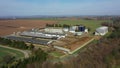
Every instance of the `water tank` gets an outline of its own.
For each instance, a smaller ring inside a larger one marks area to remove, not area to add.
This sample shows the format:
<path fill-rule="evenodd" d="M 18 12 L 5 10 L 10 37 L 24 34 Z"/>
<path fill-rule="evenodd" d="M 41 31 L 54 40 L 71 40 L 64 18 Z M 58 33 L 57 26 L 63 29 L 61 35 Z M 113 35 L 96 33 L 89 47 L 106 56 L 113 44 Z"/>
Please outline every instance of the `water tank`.
<path fill-rule="evenodd" d="M 85 26 L 79 26 L 78 29 L 79 31 L 84 32 L 85 30 Z"/>

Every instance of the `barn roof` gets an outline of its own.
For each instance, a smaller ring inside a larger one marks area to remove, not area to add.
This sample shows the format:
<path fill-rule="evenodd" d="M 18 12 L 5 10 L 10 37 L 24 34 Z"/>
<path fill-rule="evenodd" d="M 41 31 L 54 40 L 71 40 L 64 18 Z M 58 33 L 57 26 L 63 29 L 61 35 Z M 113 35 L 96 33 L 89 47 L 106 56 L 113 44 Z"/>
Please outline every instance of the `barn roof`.
<path fill-rule="evenodd" d="M 18 37 L 14 36 L 9 36 L 5 37 L 5 38 L 18 41 L 24 41 L 24 42 L 36 44 L 47 45 L 49 41 L 47 40 L 41 40 L 29 38 Z"/>

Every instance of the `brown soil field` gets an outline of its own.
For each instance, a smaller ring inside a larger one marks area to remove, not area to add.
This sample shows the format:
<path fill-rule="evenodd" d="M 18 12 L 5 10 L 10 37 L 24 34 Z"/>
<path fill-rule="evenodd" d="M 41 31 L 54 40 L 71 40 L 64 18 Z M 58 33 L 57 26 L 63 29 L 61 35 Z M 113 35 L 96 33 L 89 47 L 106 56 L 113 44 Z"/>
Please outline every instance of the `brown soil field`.
<path fill-rule="evenodd" d="M 72 51 L 79 47 L 87 42 L 93 38 L 91 37 L 82 37 L 82 38 L 75 42 L 70 45 L 70 47 L 71 51 Z"/>
<path fill-rule="evenodd" d="M 65 38 L 61 39 L 60 40 L 53 43 L 53 45 L 56 45 L 62 47 L 70 49 L 72 51 L 81 46 L 93 38 L 94 37 L 89 37 L 85 36 L 87 37 L 77 38 L 71 38 L 73 37 L 69 38 Z M 60 45 L 58 45 L 58 44 L 59 44 Z"/>
<path fill-rule="evenodd" d="M 34 28 L 42 28 L 46 26 L 44 25 L 48 23 L 51 24 L 56 23 L 56 21 L 52 21 L 40 20 L 0 20 L 0 36 L 4 36 L 9 34 L 13 34 L 11 33 L 21 31 L 28 30 Z"/>

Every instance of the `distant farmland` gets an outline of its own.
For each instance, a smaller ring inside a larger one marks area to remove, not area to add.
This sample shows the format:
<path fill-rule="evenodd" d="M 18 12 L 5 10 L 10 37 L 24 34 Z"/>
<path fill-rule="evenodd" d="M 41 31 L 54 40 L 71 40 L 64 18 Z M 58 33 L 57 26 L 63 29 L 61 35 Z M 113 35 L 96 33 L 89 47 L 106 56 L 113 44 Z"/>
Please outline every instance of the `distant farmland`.
<path fill-rule="evenodd" d="M 100 27 L 102 22 L 113 22 L 110 20 L 87 20 L 81 19 L 77 20 L 79 19 L 75 19 L 63 18 L 64 19 L 60 18 L 55 18 L 57 19 L 53 18 L 49 18 L 45 19 L 41 19 L 40 20 L 51 21 L 55 21 L 59 24 L 63 24 L 74 25 L 80 24 L 84 25 L 92 30 L 90 31 L 93 32 L 94 32 L 96 28 Z M 36 19 L 38 20 L 40 19 L 38 19 Z"/>
<path fill-rule="evenodd" d="M 25 19 L 27 20 L 23 19 L 18 19 L 20 20 L 16 19 L 18 20 L 0 20 L 0 36 L 2 36 L 10 34 L 14 32 L 28 30 L 34 28 L 43 28 L 46 24 L 47 23 L 52 24 L 57 22 L 55 21 L 53 21 L 49 20 L 51 21 L 47 20 L 37 20 Z"/>
<path fill-rule="evenodd" d="M 73 25 L 80 24 L 85 25 L 85 26 L 90 28 L 92 33 L 94 31 L 95 31 L 96 28 L 102 25 L 99 25 L 103 22 L 112 22 L 108 20 L 85 20 L 81 19 L 79 20 L 65 19 L 19 19 L 17 20 L 0 20 L 0 36 L 2 36 L 10 34 L 14 32 L 28 30 L 34 28 L 41 28 L 45 26 L 45 24 L 48 24 L 46 23 L 51 24 L 55 23 L 62 24 L 66 24 Z"/>
<path fill-rule="evenodd" d="M 97 28 L 102 25 L 100 24 L 103 22 L 112 22 L 109 20 L 86 20 L 80 19 L 82 20 L 63 20 L 59 21 L 59 24 L 64 24 L 73 25 L 80 24 L 84 25 L 89 28 L 90 28 L 91 32 L 94 32 L 96 28 Z"/>

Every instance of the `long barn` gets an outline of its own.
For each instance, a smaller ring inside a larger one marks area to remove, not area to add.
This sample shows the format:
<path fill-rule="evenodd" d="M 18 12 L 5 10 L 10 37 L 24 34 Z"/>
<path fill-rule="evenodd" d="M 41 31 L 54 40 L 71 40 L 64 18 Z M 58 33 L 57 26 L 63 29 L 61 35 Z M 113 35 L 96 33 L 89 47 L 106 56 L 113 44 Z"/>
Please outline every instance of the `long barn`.
<path fill-rule="evenodd" d="M 39 32 L 27 31 L 22 32 L 20 35 L 22 36 L 26 36 L 35 37 L 48 39 L 56 39 L 60 38 L 65 37 L 65 34 L 61 34 L 51 33 Z"/>
<path fill-rule="evenodd" d="M 23 42 L 36 44 L 47 45 L 51 43 L 52 43 L 52 41 L 46 40 L 41 40 L 29 38 L 18 37 L 14 36 L 8 36 L 4 38 L 9 39 L 19 41 L 23 41 Z"/>

